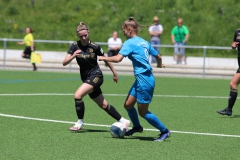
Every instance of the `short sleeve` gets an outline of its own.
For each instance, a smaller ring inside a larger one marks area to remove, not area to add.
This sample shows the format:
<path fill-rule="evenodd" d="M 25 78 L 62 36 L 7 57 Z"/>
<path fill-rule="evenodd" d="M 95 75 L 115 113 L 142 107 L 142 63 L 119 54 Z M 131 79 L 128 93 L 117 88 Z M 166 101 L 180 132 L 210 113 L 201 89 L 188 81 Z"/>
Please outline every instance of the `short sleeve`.
<path fill-rule="evenodd" d="M 29 41 L 32 42 L 33 42 L 34 38 L 33 40 L 33 35 L 31 35 L 33 34 L 29 35 Z"/>
<path fill-rule="evenodd" d="M 77 44 L 72 44 L 69 49 L 67 53 L 73 55 L 73 53 L 77 50 L 76 47 Z"/>
<path fill-rule="evenodd" d="M 184 30 L 185 34 L 189 34 L 189 31 L 187 27 L 185 26 L 184 25 Z"/>
<path fill-rule="evenodd" d="M 237 40 L 237 33 L 239 32 L 235 31 L 233 39 L 234 42 L 238 41 Z"/>
<path fill-rule="evenodd" d="M 104 56 L 104 51 L 103 50 L 99 45 L 96 51 L 96 54 L 99 56 Z"/>
<path fill-rule="evenodd" d="M 157 56 L 158 55 L 158 51 L 155 50 L 153 46 L 149 43 L 149 54 L 153 56 Z"/>
<path fill-rule="evenodd" d="M 174 27 L 171 32 L 172 35 L 175 35 L 175 28 L 177 27 Z"/>
<path fill-rule="evenodd" d="M 127 41 L 125 41 L 120 51 L 119 50 L 119 54 L 124 55 L 122 56 L 126 57 L 132 53 L 131 45 L 127 43 L 129 42 Z"/>

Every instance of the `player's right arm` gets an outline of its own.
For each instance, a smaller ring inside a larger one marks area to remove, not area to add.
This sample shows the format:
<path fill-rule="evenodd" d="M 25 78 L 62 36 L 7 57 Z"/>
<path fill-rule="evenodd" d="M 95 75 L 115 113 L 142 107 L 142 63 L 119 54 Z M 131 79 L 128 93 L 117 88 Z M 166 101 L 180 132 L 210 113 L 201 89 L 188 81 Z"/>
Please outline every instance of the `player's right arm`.
<path fill-rule="evenodd" d="M 72 54 L 68 53 L 62 63 L 64 67 L 65 66 L 67 65 L 77 56 L 78 56 L 81 51 L 82 50 L 77 50 Z"/>
<path fill-rule="evenodd" d="M 236 49 L 239 44 L 240 39 L 238 35 L 239 35 L 240 31 L 239 33 L 240 29 L 239 29 L 237 30 L 236 30 L 234 34 L 233 39 L 232 46 L 231 44 L 232 49 Z"/>
<path fill-rule="evenodd" d="M 239 42 L 232 42 L 232 46 L 231 44 L 232 49 L 236 49 L 237 45 L 238 47 Z"/>

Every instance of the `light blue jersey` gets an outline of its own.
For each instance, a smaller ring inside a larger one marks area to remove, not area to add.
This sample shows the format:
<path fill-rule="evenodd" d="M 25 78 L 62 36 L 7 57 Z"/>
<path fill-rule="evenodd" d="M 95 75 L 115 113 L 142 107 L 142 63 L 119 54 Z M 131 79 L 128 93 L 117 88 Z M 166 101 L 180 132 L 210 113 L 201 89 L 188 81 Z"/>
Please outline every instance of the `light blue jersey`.
<path fill-rule="evenodd" d="M 127 57 L 132 61 L 134 72 L 135 78 L 136 80 L 129 92 L 129 94 L 136 98 L 138 103 L 143 104 L 147 104 L 151 102 L 154 91 L 155 83 L 155 79 L 152 73 L 152 68 L 149 62 L 149 55 L 156 56 L 157 56 L 158 52 L 153 48 L 149 42 L 137 36 L 136 36 L 132 38 L 131 38 L 124 42 L 123 46 L 119 53 L 125 57 Z"/>
<path fill-rule="evenodd" d="M 132 62 L 134 71 L 134 75 L 135 75 L 149 71 L 152 71 L 152 68 L 149 62 L 149 55 L 156 56 L 158 53 L 151 45 L 149 42 L 141 38 L 141 37 L 136 36 L 134 37 L 129 39 L 125 41 L 119 53 L 125 57 L 128 57 Z"/>

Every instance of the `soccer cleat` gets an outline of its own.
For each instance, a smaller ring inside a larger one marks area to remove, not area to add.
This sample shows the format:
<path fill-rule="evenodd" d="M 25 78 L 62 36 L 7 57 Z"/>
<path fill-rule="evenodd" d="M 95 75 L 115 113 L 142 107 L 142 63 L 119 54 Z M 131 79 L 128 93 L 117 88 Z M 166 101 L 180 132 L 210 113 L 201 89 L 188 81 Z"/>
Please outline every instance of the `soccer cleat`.
<path fill-rule="evenodd" d="M 153 141 L 157 142 L 160 142 L 166 140 L 169 136 L 170 138 L 171 133 L 170 130 L 166 129 L 168 130 L 164 132 L 159 135 L 159 138 L 158 138 Z"/>
<path fill-rule="evenodd" d="M 219 110 L 216 112 L 222 115 L 226 115 L 231 116 L 232 115 L 232 111 L 231 111 L 227 108 L 226 108 L 222 110 Z"/>
<path fill-rule="evenodd" d="M 83 123 L 76 122 L 74 126 L 70 127 L 70 130 L 73 131 L 78 131 L 82 129 L 83 129 L 84 125 Z"/>
<path fill-rule="evenodd" d="M 138 127 L 134 127 L 130 130 L 125 133 L 125 136 L 129 136 L 135 134 L 133 133 L 139 132 L 139 133 L 143 132 L 143 127 L 141 126 L 136 126 Z"/>

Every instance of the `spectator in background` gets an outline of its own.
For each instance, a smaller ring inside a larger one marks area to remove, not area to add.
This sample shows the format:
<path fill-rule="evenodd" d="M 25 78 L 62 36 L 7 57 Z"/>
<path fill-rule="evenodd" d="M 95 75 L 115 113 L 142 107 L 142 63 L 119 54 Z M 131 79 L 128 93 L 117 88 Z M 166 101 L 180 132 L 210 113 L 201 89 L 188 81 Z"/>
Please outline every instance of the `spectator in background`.
<path fill-rule="evenodd" d="M 181 62 L 182 64 L 186 64 L 185 57 L 185 48 L 181 48 L 181 46 L 185 46 L 187 41 L 188 41 L 189 37 L 189 32 L 188 28 L 184 25 L 183 24 L 183 20 L 182 18 L 178 18 L 177 22 L 178 22 L 177 26 L 176 26 L 172 29 L 171 34 L 172 43 L 173 43 L 175 47 L 174 48 L 174 59 L 173 64 L 177 64 L 178 56 L 180 53 L 181 55 Z"/>
<path fill-rule="evenodd" d="M 153 21 L 154 23 L 155 24 L 150 27 L 149 28 L 149 34 L 151 35 L 151 39 L 150 42 L 152 45 L 159 45 L 161 44 L 160 35 L 162 34 L 163 30 L 163 28 L 161 24 L 159 24 L 159 18 L 156 16 L 154 16 Z M 154 56 L 151 56 L 152 60 L 151 62 L 154 63 L 156 63 L 156 60 Z M 158 51 L 160 54 L 160 47 L 156 47 L 154 46 L 154 49 Z"/>
<path fill-rule="evenodd" d="M 35 31 L 33 30 L 29 27 L 27 27 L 26 30 L 26 36 L 25 36 L 23 41 L 21 42 L 17 42 L 18 45 L 24 45 L 24 43 L 26 47 L 21 56 L 22 56 L 22 58 L 30 59 L 31 57 L 31 52 L 34 52 L 35 51 L 34 40 L 32 33 Z M 37 69 L 36 64 L 34 63 L 32 63 L 33 67 L 33 71 L 36 71 Z"/>
<path fill-rule="evenodd" d="M 111 38 L 108 39 L 108 57 L 114 56 L 117 55 L 120 50 L 120 49 L 122 45 L 122 41 L 119 37 L 118 39 L 118 33 L 115 31 L 114 31 Z"/>

